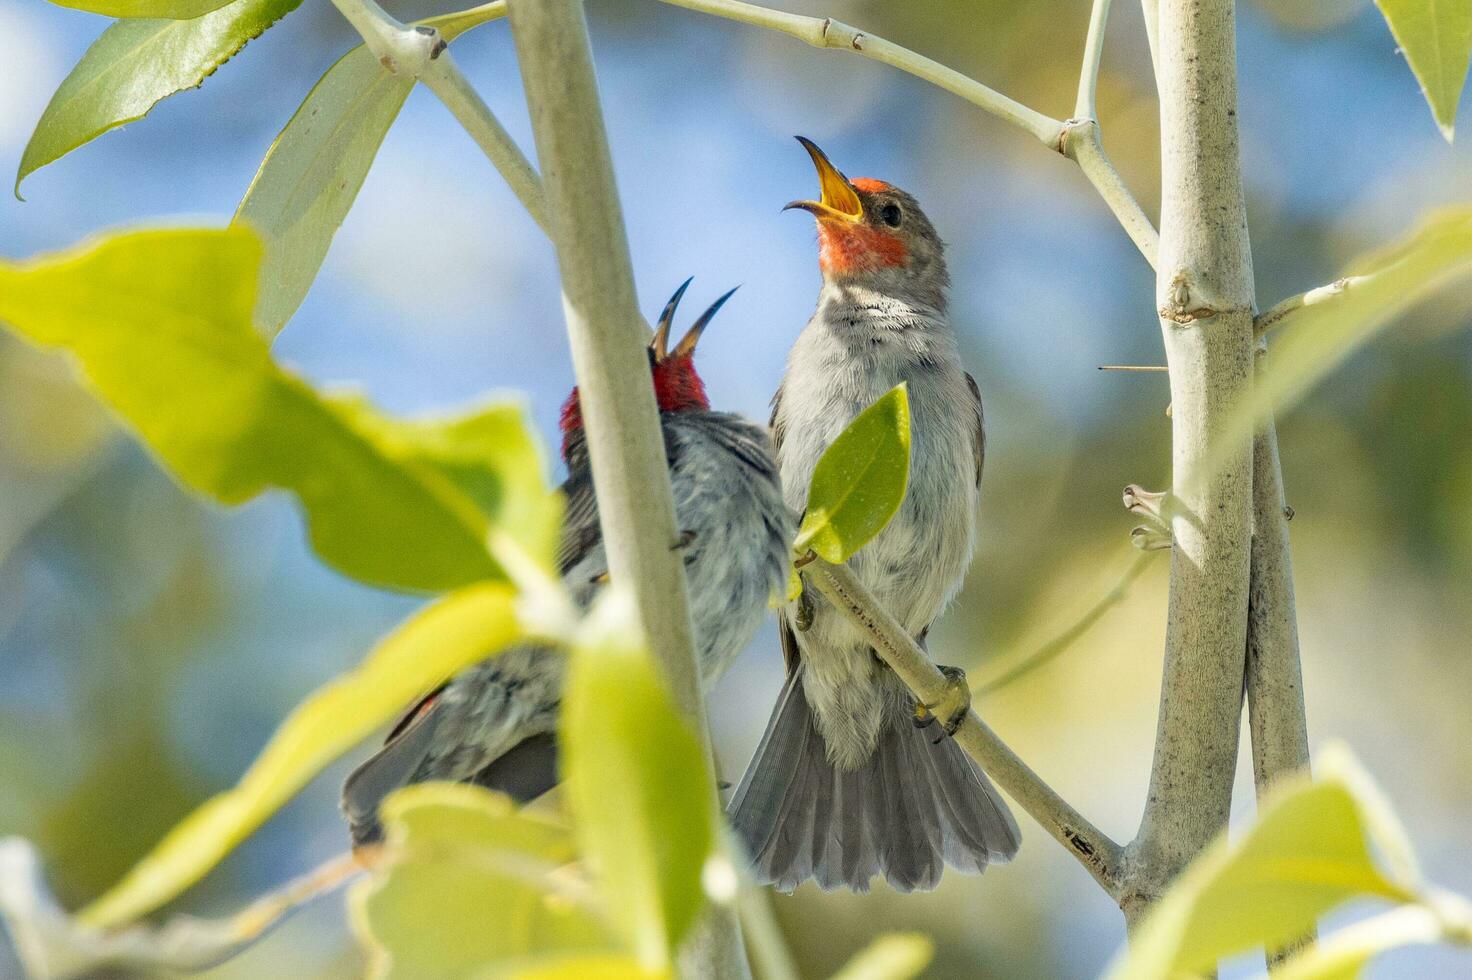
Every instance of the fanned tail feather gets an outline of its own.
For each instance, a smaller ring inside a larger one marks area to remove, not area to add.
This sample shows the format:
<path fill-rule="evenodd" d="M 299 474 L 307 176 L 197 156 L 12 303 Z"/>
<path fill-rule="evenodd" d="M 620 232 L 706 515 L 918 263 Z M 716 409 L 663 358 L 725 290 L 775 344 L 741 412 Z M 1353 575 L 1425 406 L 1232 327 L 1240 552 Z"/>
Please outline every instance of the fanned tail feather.
<path fill-rule="evenodd" d="M 788 892 L 810 878 L 826 891 L 841 887 L 866 892 L 872 877 L 881 876 L 899 892 L 935 889 L 946 864 L 971 875 L 1011 858 L 1019 848 L 1020 832 L 1009 810 L 979 768 L 949 738 L 932 745 L 930 730 L 916 729 L 905 713 L 897 712 L 882 731 L 874 753 L 865 765 L 855 770 L 837 769 L 828 758 L 824 742 L 804 695 L 800 664 L 787 680 L 756 753 L 728 808 L 733 826 L 746 845 L 757 880 Z"/>

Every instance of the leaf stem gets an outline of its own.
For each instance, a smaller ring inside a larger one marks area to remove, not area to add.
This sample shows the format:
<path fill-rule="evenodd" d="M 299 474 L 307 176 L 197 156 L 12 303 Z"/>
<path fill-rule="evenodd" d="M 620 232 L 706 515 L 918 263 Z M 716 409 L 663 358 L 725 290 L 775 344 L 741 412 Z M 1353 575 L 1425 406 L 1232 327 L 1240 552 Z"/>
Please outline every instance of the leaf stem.
<path fill-rule="evenodd" d="M 1022 761 L 972 710 L 954 736 L 958 744 L 1030 815 L 1074 856 L 1110 896 L 1116 895 L 1121 875 L 1122 848 L 1090 823 Z M 946 691 L 946 680 L 917 643 L 879 603 L 847 565 L 833 565 L 821 560 L 812 563 L 807 573 L 818 590 L 824 594 L 845 617 L 872 637 L 874 649 L 921 702 L 936 702 Z"/>

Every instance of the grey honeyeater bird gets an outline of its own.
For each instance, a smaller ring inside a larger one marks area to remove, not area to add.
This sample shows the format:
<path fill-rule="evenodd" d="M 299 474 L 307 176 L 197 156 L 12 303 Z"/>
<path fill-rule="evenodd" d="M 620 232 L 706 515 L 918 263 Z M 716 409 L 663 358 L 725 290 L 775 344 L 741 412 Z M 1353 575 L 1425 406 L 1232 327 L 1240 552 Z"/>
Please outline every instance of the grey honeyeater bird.
<path fill-rule="evenodd" d="M 816 217 L 823 282 L 816 311 L 796 341 L 773 403 L 772 426 L 787 503 L 801 513 L 818 458 L 855 416 L 900 382 L 907 382 L 912 426 L 911 465 L 907 494 L 892 522 L 849 561 L 852 569 L 886 609 L 922 643 L 930 626 L 959 589 L 973 553 L 984 446 L 982 405 L 976 383 L 964 370 L 947 314 L 948 277 L 942 241 L 912 195 L 878 180 L 846 178 L 811 141 L 799 137 L 819 172 L 822 200 L 790 203 Z M 981 770 L 950 737 L 933 738 L 935 718 L 874 653 L 869 638 L 809 587 L 800 602 L 782 611 L 778 624 L 788 675 L 761 743 L 729 806 L 732 823 L 746 845 L 758 879 L 788 892 L 810 878 L 823 887 L 865 891 L 878 875 L 899 891 L 934 889 L 946 864 L 970 874 L 1013 857 L 1021 841 L 1016 821 Z M 961 671 L 944 667 L 957 698 L 966 690 Z M 944 734 L 954 733 L 965 711 L 943 720 Z"/>
<path fill-rule="evenodd" d="M 794 522 L 783 498 L 767 430 L 737 415 L 712 411 L 692 359 L 697 341 L 730 292 L 715 301 L 672 350 L 668 346 L 671 324 L 688 279 L 667 303 L 649 349 L 651 378 L 658 403 L 680 537 L 670 545 L 683 551 L 702 689 L 708 692 L 752 636 L 768 610 L 771 597 L 786 587 Z M 549 791 L 558 781 L 556 731 L 564 668 L 564 655 L 547 647 L 516 647 L 457 675 L 410 710 L 389 735 L 383 747 L 348 776 L 341 799 L 356 846 L 380 840 L 379 804 L 394 788 L 426 780 L 466 781 L 500 790 L 523 802 Z M 556 560 L 563 580 L 579 607 L 587 608 L 608 577 L 578 393 L 575 387 L 561 412 L 562 450 L 568 469 L 564 523 Z"/>

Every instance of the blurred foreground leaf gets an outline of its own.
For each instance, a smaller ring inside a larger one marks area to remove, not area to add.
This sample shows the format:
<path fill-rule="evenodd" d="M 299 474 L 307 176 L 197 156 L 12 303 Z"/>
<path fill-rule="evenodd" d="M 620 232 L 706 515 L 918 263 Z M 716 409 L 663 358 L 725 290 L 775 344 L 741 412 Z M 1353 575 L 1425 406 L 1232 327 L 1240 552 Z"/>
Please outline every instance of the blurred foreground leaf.
<path fill-rule="evenodd" d="M 131 19 L 113 24 L 95 41 L 55 92 L 25 148 L 16 176 L 15 193 L 26 176 L 112 129 L 145 116 L 161 99 L 197 86 L 248 43 L 300 4 L 302 0 L 238 0 L 189 20 Z"/>
<path fill-rule="evenodd" d="M 626 944 L 647 971 L 668 972 L 675 950 L 704 905 L 701 872 L 713 849 L 717 824 L 716 793 L 700 742 L 674 704 L 644 644 L 631 598 L 615 583 L 600 598 L 588 618 L 570 664 L 561 717 L 564 775 L 584 858 L 590 864 L 612 919 Z"/>
<path fill-rule="evenodd" d="M 1255 825 L 1235 844 L 1221 838 L 1190 866 L 1157 905 L 1108 975 L 1115 980 L 1149 980 L 1210 972 L 1220 959 L 1258 947 L 1277 948 L 1304 935 L 1321 916 L 1350 899 L 1367 897 L 1414 903 L 1421 883 L 1408 875 L 1403 832 L 1379 803 L 1370 781 L 1347 751 L 1329 747 L 1320 755 L 1320 778 L 1285 787 L 1264 809 Z M 1390 874 L 1382 873 L 1371 856 L 1372 845 L 1383 854 L 1400 854 L 1387 861 Z"/>
<path fill-rule="evenodd" d="M 1298 954 L 1273 972 L 1273 980 L 1356 980 L 1369 961 L 1380 954 L 1405 945 L 1436 943 L 1444 937 L 1444 921 L 1425 905 L 1406 905 L 1346 927 Z"/>
<path fill-rule="evenodd" d="M 334 64 L 315 85 L 270 148 L 237 211 L 236 221 L 247 223 L 261 233 L 267 246 L 256 313 L 259 326 L 271 336 L 279 332 L 301 304 L 318 272 L 334 235 L 352 206 L 386 134 L 416 83 L 412 76 L 388 72 L 365 46 L 359 45 Z M 504 15 L 505 3 L 497 2 L 419 22 L 437 28 L 448 42 L 471 28 Z"/>
<path fill-rule="evenodd" d="M 934 944 L 929 937 L 916 933 L 892 933 L 879 936 L 869 946 L 854 957 L 834 976 L 833 980 L 910 980 L 921 975 L 934 956 Z"/>
<path fill-rule="evenodd" d="M 120 234 L 60 255 L 20 264 L 0 263 L 0 318 L 33 343 L 65 348 L 78 358 L 89 381 L 182 482 L 227 504 L 241 503 L 274 486 L 295 492 L 306 514 L 313 546 L 330 566 L 371 584 L 437 591 L 503 575 L 484 543 L 495 526 L 538 561 L 550 567 L 560 505 L 545 483 L 542 455 L 519 407 L 502 403 L 447 420 L 397 421 L 384 417 L 360 399 L 324 398 L 272 361 L 266 342 L 250 325 L 261 246 L 251 231 L 236 229 L 155 231 Z"/>
<path fill-rule="evenodd" d="M 1472 275 L 1472 206 L 1442 210 L 1402 240 L 1355 263 L 1344 280 L 1305 294 L 1305 304 L 1288 314 L 1281 329 L 1271 332 L 1271 351 L 1266 370 L 1258 372 L 1252 393 L 1227 419 L 1206 472 L 1217 472 L 1231 446 L 1242 444 L 1271 413 L 1289 410 L 1304 394 L 1415 303 L 1458 278 Z"/>
<path fill-rule="evenodd" d="M 829 563 L 841 564 L 882 530 L 897 511 L 906 493 L 910 460 L 910 420 L 906 385 L 901 383 L 859 414 L 823 453 L 816 466 L 808 492 L 807 509 L 794 546 L 799 554 L 810 548 Z"/>
<path fill-rule="evenodd" d="M 80 914 L 87 926 L 108 927 L 126 924 L 170 900 L 200 878 L 325 767 L 403 709 L 405 705 L 464 668 L 503 650 L 521 637 L 512 589 L 500 584 L 484 584 L 460 590 L 423 609 L 383 640 L 357 669 L 321 687 L 291 713 L 235 788 L 215 796 L 182 821 L 112 889 Z"/>
<path fill-rule="evenodd" d="M 15 837 L 0 840 L 0 921 L 12 942 L 21 965 L 31 980 L 67 980 L 74 977 L 93 977 L 106 970 L 121 970 L 125 973 L 198 972 L 231 957 L 256 940 L 288 914 L 345 882 L 358 870 L 348 855 L 340 856 L 226 918 L 206 919 L 183 915 L 173 916 L 160 926 L 138 925 L 116 930 L 104 930 L 82 925 L 58 905 L 45 883 L 39 856 L 30 842 Z"/>
<path fill-rule="evenodd" d="M 381 980 L 453 980 L 500 975 L 495 967 L 529 963 L 533 958 L 610 950 L 611 938 L 590 906 L 594 896 L 585 881 L 565 867 L 576 856 L 571 831 L 545 817 L 518 810 L 508 798 L 471 785 L 428 783 L 400 789 L 385 800 L 381 812 L 387 833 L 382 862 L 371 879 L 355 887 L 351 896 L 354 928 L 374 952 L 372 975 Z"/>
<path fill-rule="evenodd" d="M 1456 112 L 1472 55 L 1472 4 L 1464 0 L 1375 0 L 1399 46 L 1404 53 L 1438 124 L 1447 142 L 1453 141 Z"/>
<path fill-rule="evenodd" d="M 233 0 L 50 0 L 56 5 L 116 18 L 154 18 L 183 20 L 195 18 L 224 6 Z"/>

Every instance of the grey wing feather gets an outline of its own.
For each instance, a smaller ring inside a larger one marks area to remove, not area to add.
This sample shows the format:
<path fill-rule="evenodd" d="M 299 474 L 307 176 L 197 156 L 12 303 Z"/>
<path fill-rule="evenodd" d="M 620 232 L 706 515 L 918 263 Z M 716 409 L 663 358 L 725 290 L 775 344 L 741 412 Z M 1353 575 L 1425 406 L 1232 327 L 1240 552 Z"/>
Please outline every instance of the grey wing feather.
<path fill-rule="evenodd" d="M 411 781 L 427 753 L 443 715 L 437 691 L 416 704 L 396 726 L 381 749 L 361 764 L 347 778 L 342 789 L 341 806 L 349 821 L 354 846 L 373 843 L 382 838 L 382 829 L 378 821 L 378 806 L 390 793 Z"/>
<path fill-rule="evenodd" d="M 979 387 L 973 376 L 969 373 L 965 373 L 965 378 L 973 401 L 975 413 L 975 427 L 973 439 L 973 452 L 975 464 L 975 478 L 977 489 L 981 484 L 985 452 L 985 436 L 984 413 Z"/>
<path fill-rule="evenodd" d="M 785 422 L 782 418 L 781 411 L 781 405 L 784 385 L 780 384 L 773 396 L 771 403 L 772 410 L 769 422 L 775 455 L 780 459 L 785 430 Z"/>
<path fill-rule="evenodd" d="M 572 473 L 560 489 L 566 499 L 562 533 L 555 559 L 559 574 L 564 575 L 584 557 L 591 548 L 602 539 L 595 493 L 590 469 L 584 467 Z"/>

